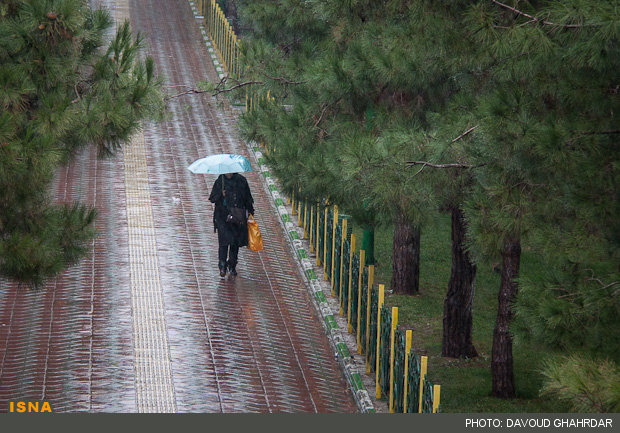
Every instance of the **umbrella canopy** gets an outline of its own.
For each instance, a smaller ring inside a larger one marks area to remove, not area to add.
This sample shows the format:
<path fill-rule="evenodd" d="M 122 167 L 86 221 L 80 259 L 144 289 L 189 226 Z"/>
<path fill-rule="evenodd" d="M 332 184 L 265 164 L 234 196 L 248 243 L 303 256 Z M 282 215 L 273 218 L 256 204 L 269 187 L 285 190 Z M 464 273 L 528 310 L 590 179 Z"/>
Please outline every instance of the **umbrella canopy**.
<path fill-rule="evenodd" d="M 215 174 L 236 173 L 252 171 L 251 164 L 244 156 L 235 154 L 218 154 L 214 155 L 210 155 L 204 158 L 198 159 L 187 168 L 192 172 L 196 174 Z"/>

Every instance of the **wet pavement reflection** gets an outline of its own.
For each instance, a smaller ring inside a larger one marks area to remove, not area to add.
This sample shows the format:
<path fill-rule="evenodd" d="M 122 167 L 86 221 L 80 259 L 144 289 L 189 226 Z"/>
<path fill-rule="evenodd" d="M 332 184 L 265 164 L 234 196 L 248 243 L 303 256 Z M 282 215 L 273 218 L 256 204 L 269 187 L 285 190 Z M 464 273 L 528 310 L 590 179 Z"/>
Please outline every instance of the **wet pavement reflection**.
<path fill-rule="evenodd" d="M 207 200 L 215 176 L 193 174 L 185 168 L 194 160 L 211 153 L 237 153 L 250 156 L 235 132 L 235 112 L 204 95 L 187 95 L 170 101 L 171 118 L 163 123 L 144 125 L 143 136 L 157 261 L 158 279 L 164 310 L 168 362 L 171 373 L 175 411 L 182 412 L 356 412 L 357 407 L 331 349 L 299 269 L 295 263 L 267 191 L 256 172 L 246 174 L 255 200 L 256 216 L 266 247 L 260 254 L 241 248 L 237 278 L 220 279 L 217 267 L 217 236 L 212 229 L 212 206 Z M 96 206 L 99 212 L 96 227 L 99 236 L 93 243 L 90 255 L 36 292 L 2 279 L 0 293 L 0 411 L 7 411 L 8 401 L 45 399 L 57 412 L 136 412 L 141 410 L 137 403 L 136 354 L 132 304 L 132 271 L 128 229 L 126 169 L 122 154 L 111 160 L 99 160 L 94 149 L 85 149 L 72 164 L 57 172 L 53 193 L 58 201 L 78 200 Z M 102 2 L 113 11 L 127 3 L 133 29 L 147 34 L 147 53 L 155 59 L 157 74 L 166 77 L 166 86 L 194 86 L 197 81 L 217 78 L 187 0 L 109 0 Z"/>

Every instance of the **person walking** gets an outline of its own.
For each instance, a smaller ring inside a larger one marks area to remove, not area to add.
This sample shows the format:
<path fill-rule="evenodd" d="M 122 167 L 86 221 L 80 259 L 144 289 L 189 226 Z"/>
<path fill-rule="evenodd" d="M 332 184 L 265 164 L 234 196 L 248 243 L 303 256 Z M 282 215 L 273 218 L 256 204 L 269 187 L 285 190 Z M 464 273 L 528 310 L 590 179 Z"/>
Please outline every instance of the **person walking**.
<path fill-rule="evenodd" d="M 247 219 L 249 214 L 254 214 L 253 199 L 248 183 L 245 177 L 238 173 L 226 173 L 218 177 L 213 186 L 209 199 L 215 206 L 213 217 L 214 229 L 218 234 L 218 265 L 221 277 L 225 278 L 227 271 L 233 276 L 237 275 L 236 267 L 238 260 L 238 248 L 248 245 L 248 234 Z"/>

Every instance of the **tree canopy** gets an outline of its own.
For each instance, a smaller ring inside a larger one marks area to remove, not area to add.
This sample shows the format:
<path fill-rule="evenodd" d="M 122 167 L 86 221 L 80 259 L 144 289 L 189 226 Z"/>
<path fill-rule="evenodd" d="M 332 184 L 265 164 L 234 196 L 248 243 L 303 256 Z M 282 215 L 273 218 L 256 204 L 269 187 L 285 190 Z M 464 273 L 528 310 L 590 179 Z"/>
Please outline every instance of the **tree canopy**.
<path fill-rule="evenodd" d="M 327 197 L 363 222 L 364 212 L 370 208 L 377 219 L 398 224 L 400 215 L 410 227 L 419 226 L 440 207 L 462 210 L 467 232 L 466 248 L 476 263 L 503 262 L 493 359 L 495 396 L 513 397 L 512 338 L 532 338 L 569 352 L 588 351 L 599 357 L 611 357 L 617 362 L 618 336 L 609 330 L 618 327 L 620 273 L 617 122 L 620 19 L 617 1 L 539 0 L 525 2 L 475 1 L 287 1 L 240 1 L 239 12 L 244 30 L 246 76 L 262 83 L 255 91 L 272 96 L 242 120 L 246 137 L 276 146 L 269 160 L 286 188 L 292 191 L 301 187 L 311 198 Z M 547 264 L 545 273 L 520 274 L 520 256 L 524 249 Z"/>
<path fill-rule="evenodd" d="M 141 37 L 132 35 L 128 22 L 121 24 L 107 47 L 104 43 L 112 23 L 109 13 L 103 9 L 91 10 L 86 0 L 21 1 L 7 0 L 0 7 L 0 274 L 37 287 L 83 256 L 94 234 L 92 223 L 96 216 L 95 209 L 79 203 L 55 204 L 49 191 L 56 168 L 70 160 L 77 150 L 88 145 L 96 145 L 103 155 L 112 155 L 136 130 L 141 120 L 155 116 L 162 112 L 163 102 L 151 59 L 140 60 Z"/>

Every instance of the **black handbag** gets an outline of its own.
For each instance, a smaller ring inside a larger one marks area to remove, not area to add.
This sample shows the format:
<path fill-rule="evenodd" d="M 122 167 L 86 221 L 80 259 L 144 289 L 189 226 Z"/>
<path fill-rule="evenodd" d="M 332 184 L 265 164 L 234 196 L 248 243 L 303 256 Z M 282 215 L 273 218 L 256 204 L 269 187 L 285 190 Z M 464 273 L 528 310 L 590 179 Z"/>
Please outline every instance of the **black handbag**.
<path fill-rule="evenodd" d="M 228 223 L 238 224 L 243 224 L 247 222 L 246 214 L 246 210 L 243 208 L 235 207 L 231 207 L 228 209 L 228 213 L 226 221 Z"/>

